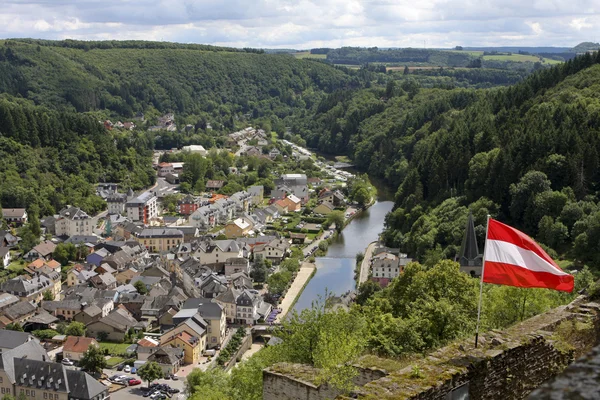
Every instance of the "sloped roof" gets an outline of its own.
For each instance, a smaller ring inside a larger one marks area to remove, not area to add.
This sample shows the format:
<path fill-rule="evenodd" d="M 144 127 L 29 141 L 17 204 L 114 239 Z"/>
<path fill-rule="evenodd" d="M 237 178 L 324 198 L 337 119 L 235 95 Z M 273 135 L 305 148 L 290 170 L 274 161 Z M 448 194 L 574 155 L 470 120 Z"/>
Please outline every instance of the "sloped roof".
<path fill-rule="evenodd" d="M 3 311 L 4 315 L 5 315 L 13 321 L 18 319 L 26 315 L 33 313 L 37 308 L 29 302 L 25 301 L 20 302 L 12 305 Z"/>
<path fill-rule="evenodd" d="M 45 241 L 32 248 L 37 252 L 37 253 L 45 257 L 46 256 L 53 253 L 56 248 L 56 244 L 50 241 Z"/>
<path fill-rule="evenodd" d="M 69 398 L 84 400 L 89 400 L 94 398 L 104 392 L 108 392 L 108 388 L 86 373 L 82 371 L 78 370 L 66 369 L 69 391 Z"/>
<path fill-rule="evenodd" d="M 97 345 L 97 341 L 93 338 L 86 337 L 72 336 L 68 336 L 63 346 L 63 351 L 78 353 L 83 353 L 88 350 L 90 345 Z"/>
<path fill-rule="evenodd" d="M 26 210 L 27 209 L 21 208 L 10 208 L 8 209 L 2 209 L 2 213 L 4 218 L 23 218 L 25 214 Z"/>
<path fill-rule="evenodd" d="M 17 347 L 33 339 L 32 335 L 28 333 L 18 331 L 4 330 L 0 330 L 0 347 L 5 348 L 12 349 Z"/>
<path fill-rule="evenodd" d="M 112 327 L 117 330 L 123 332 L 136 325 L 137 321 L 130 315 L 126 312 L 118 308 L 109 313 L 106 317 L 101 318 L 98 322 L 100 322 Z"/>

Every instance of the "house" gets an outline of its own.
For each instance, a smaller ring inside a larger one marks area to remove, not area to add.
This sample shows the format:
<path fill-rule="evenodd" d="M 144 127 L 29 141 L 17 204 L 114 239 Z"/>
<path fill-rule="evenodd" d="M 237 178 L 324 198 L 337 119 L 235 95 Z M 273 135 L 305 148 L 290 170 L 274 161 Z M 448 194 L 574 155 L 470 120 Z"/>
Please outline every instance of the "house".
<path fill-rule="evenodd" d="M 267 218 L 270 218 L 271 222 L 276 219 L 280 218 L 281 214 L 280 215 L 279 211 L 276 206 L 272 205 L 262 210 L 267 214 Z"/>
<path fill-rule="evenodd" d="M 67 206 L 59 212 L 59 213 L 55 218 L 55 231 L 57 236 L 91 235 L 93 232 L 94 224 L 91 218 L 84 211 L 77 207 Z"/>
<path fill-rule="evenodd" d="M 273 149 L 269 152 L 268 157 L 273 160 L 274 159 L 278 156 L 281 155 L 280 151 L 277 149 Z"/>
<path fill-rule="evenodd" d="M 303 233 L 298 233 L 290 232 L 290 239 L 292 240 L 292 244 L 304 244 L 306 239 L 307 235 Z"/>
<path fill-rule="evenodd" d="M 184 215 L 190 215 L 198 209 L 201 203 L 197 199 L 190 195 L 186 195 L 186 196 L 178 201 L 177 210 L 178 213 Z"/>
<path fill-rule="evenodd" d="M 226 334 L 226 314 L 222 306 L 213 299 L 201 298 L 190 298 L 183 304 L 180 312 L 173 317 L 173 323 L 178 324 L 189 318 L 190 312 L 194 312 L 200 315 L 204 321 L 208 323 L 207 329 L 206 348 L 212 348 L 221 346 Z"/>
<path fill-rule="evenodd" d="M 137 342 L 137 346 L 136 351 L 137 355 L 137 359 L 141 361 L 147 361 L 149 356 L 158 350 L 160 342 L 156 341 L 155 339 L 148 337 L 144 337 L 146 338 L 141 339 Z"/>
<path fill-rule="evenodd" d="M 241 218 L 237 218 L 237 219 L 233 221 L 228 223 L 225 227 L 225 235 L 229 238 L 234 238 L 246 236 L 248 234 L 252 227 L 247 221 Z"/>
<path fill-rule="evenodd" d="M 272 307 L 271 305 L 263 301 L 261 297 L 256 291 L 247 289 L 238 289 L 231 286 L 227 291 L 219 296 L 215 300 L 222 305 L 225 311 L 228 322 L 233 323 L 238 323 L 251 325 L 257 322 L 261 319 L 265 319 L 271 311 Z"/>
<path fill-rule="evenodd" d="M 52 285 L 48 289 L 54 298 L 58 298 L 62 289 L 62 277 L 61 273 L 48 267 L 49 266 L 43 266 L 37 270 L 37 276 L 43 276 L 49 279 Z"/>
<path fill-rule="evenodd" d="M 198 246 L 193 256 L 198 258 L 204 265 L 223 265 L 227 259 L 231 258 L 244 257 L 243 246 L 234 240 L 208 240 L 198 242 Z"/>
<path fill-rule="evenodd" d="M 46 267 L 54 271 L 61 272 L 61 264 L 55 260 L 50 260 L 46 261 L 46 260 L 42 258 L 38 258 L 26 266 L 25 271 L 31 274 L 37 274 L 41 268 Z"/>
<path fill-rule="evenodd" d="M 252 325 L 261 319 L 265 320 L 273 308 L 269 303 L 264 302 L 258 292 L 246 289 L 241 291 L 240 295 L 236 299 L 236 309 L 237 313 L 236 318 L 239 323 L 248 325 Z"/>
<path fill-rule="evenodd" d="M 101 318 L 104 317 L 102 308 L 95 304 L 91 304 L 93 305 L 84 306 L 82 310 L 81 310 L 72 317 L 73 321 L 79 322 L 87 325 L 93 322 L 97 321 Z"/>
<path fill-rule="evenodd" d="M 249 212 L 249 208 L 252 203 L 252 196 L 249 192 L 245 191 L 237 192 L 230 196 L 230 200 L 231 200 L 236 204 L 235 214 L 238 215 Z"/>
<path fill-rule="evenodd" d="M 2 389 L 6 389 L 6 393 L 15 394 L 19 393 L 18 397 L 26 399 L 83 400 L 106 400 L 110 398 L 108 386 L 102 384 L 83 371 L 71 369 L 61 364 L 47 361 L 48 357 L 44 355 L 32 357 L 28 351 L 22 358 L 15 354 L 12 359 L 4 361 L 0 370 L 6 379 Z"/>
<path fill-rule="evenodd" d="M 0 293 L 0 311 L 1 311 L 20 301 L 18 297 L 12 294 L 6 293 Z"/>
<path fill-rule="evenodd" d="M 181 230 L 169 228 L 150 228 L 145 229 L 134 237 L 136 241 L 153 253 L 167 251 L 180 245 L 183 241 L 184 236 Z"/>
<path fill-rule="evenodd" d="M 11 257 L 10 253 L 10 249 L 7 247 L 0 247 L 0 264 L 3 268 L 7 268 L 10 263 Z"/>
<path fill-rule="evenodd" d="M 67 286 L 71 287 L 72 286 L 76 286 L 89 283 L 90 279 L 98 274 L 94 271 L 86 269 L 82 264 L 76 264 L 67 274 Z"/>
<path fill-rule="evenodd" d="M 183 237 L 183 241 L 186 242 L 190 242 L 192 241 L 199 236 L 199 232 L 200 233 L 198 228 L 193 226 L 177 226 L 176 229 L 182 232 L 184 236 Z"/>
<path fill-rule="evenodd" d="M 221 293 L 225 292 L 228 284 L 227 279 L 223 275 L 219 275 L 213 272 L 207 274 L 203 274 L 199 277 L 194 279 L 202 297 L 211 298 L 217 297 Z"/>
<path fill-rule="evenodd" d="M 157 197 L 152 192 L 148 191 L 135 198 L 128 201 L 125 206 L 127 217 L 132 221 L 140 221 L 147 225 L 150 220 L 158 215 Z"/>
<path fill-rule="evenodd" d="M 335 208 L 332 203 L 326 202 L 322 202 L 313 209 L 313 213 L 317 214 L 326 215 L 327 215 L 334 211 Z"/>
<path fill-rule="evenodd" d="M 63 357 L 69 359 L 73 361 L 78 361 L 82 358 L 84 353 L 92 346 L 99 348 L 99 344 L 94 338 L 74 336 L 67 336 L 67 338 L 63 345 Z"/>
<path fill-rule="evenodd" d="M 252 186 L 247 189 L 248 193 L 252 196 L 251 199 L 251 203 L 256 206 L 262 204 L 264 196 L 264 187 L 261 185 L 255 185 L 257 186 Z"/>
<path fill-rule="evenodd" d="M 124 270 L 118 273 L 115 277 L 117 284 L 121 285 L 125 285 L 130 283 L 133 278 L 141 274 L 140 273 L 140 272 L 133 268 L 132 268 Z"/>
<path fill-rule="evenodd" d="M 338 190 L 333 191 L 328 189 L 324 189 L 319 192 L 318 198 L 319 202 L 326 202 L 330 203 L 335 207 L 343 207 L 345 204 L 345 199 L 342 193 Z"/>
<path fill-rule="evenodd" d="M 214 207 L 218 210 L 217 217 L 217 223 L 224 224 L 231 220 L 237 213 L 237 207 L 236 202 L 229 198 L 221 198 L 213 203 L 213 207 Z"/>
<path fill-rule="evenodd" d="M 90 337 L 102 337 L 108 340 L 113 341 L 120 342 L 124 341 L 125 336 L 130 329 L 135 327 L 138 323 L 128 312 L 120 308 L 116 308 L 106 316 L 97 321 L 87 325 L 87 335 Z"/>
<path fill-rule="evenodd" d="M 32 279 L 27 279 L 22 276 L 15 277 L 4 282 L 0 285 L 0 291 L 6 293 L 12 294 L 20 298 L 20 300 L 38 303 L 42 300 L 44 291 L 53 289 L 54 283 L 50 279 L 43 275 L 39 275 L 31 278 Z"/>
<path fill-rule="evenodd" d="M 46 240 L 37 245 L 26 254 L 24 258 L 29 260 L 33 260 L 41 257 L 47 260 L 51 259 L 52 255 L 56 248 L 56 244 L 50 241 Z"/>
<path fill-rule="evenodd" d="M 301 199 L 296 196 L 292 194 L 289 194 L 285 200 L 288 202 L 288 211 L 292 211 L 296 212 L 301 210 L 302 202 L 301 204 Z"/>
<path fill-rule="evenodd" d="M 221 189 L 224 185 L 224 181 L 222 180 L 208 180 L 205 187 L 206 187 L 206 190 L 211 191 L 217 191 Z"/>
<path fill-rule="evenodd" d="M 41 308 L 49 313 L 54 316 L 62 320 L 71 321 L 75 315 L 82 311 L 86 306 L 87 303 L 76 299 L 66 299 L 62 300 L 43 301 L 41 304 Z"/>
<path fill-rule="evenodd" d="M 408 263 L 412 262 L 412 258 L 407 258 L 406 254 L 402 254 L 398 255 L 387 252 L 383 252 L 372 257 L 371 262 L 372 271 L 371 272 L 371 280 L 377 283 L 382 287 L 388 286 L 392 279 L 396 278 L 402 273 L 404 268 Z"/>
<path fill-rule="evenodd" d="M 4 230 L 0 230 L 0 247 L 6 247 L 11 248 L 17 245 L 20 239 L 9 232 Z"/>
<path fill-rule="evenodd" d="M 111 290 L 116 288 L 117 284 L 116 278 L 110 273 L 104 272 L 106 273 L 99 274 L 90 278 L 90 283 L 95 287 L 102 290 Z"/>
<path fill-rule="evenodd" d="M 8 323 L 17 323 L 22 324 L 33 317 L 36 313 L 37 307 L 31 303 L 27 301 L 21 301 L 8 307 L 4 310 L 2 314 L 2 318 L 10 322 Z"/>
<path fill-rule="evenodd" d="M 26 209 L 22 208 L 2 208 L 2 216 L 5 221 L 9 224 L 22 225 L 28 222 L 28 218 Z"/>
<path fill-rule="evenodd" d="M 230 258 L 225 261 L 224 268 L 224 275 L 229 278 L 233 274 L 241 272 L 245 272 L 248 273 L 250 268 L 249 267 L 249 261 L 247 258 L 240 257 L 236 258 Z"/>
<path fill-rule="evenodd" d="M 161 367 L 163 374 L 167 375 L 174 374 L 178 371 L 184 359 L 185 349 L 177 347 L 171 347 L 165 346 L 157 349 L 153 354 L 148 357 L 147 362 L 155 362 Z"/>
<path fill-rule="evenodd" d="M 275 239 L 268 243 L 268 244 L 256 246 L 254 247 L 253 252 L 255 257 L 262 257 L 265 259 L 271 260 L 274 264 L 279 264 L 283 259 L 286 255 L 290 246 L 289 240 L 281 238 L 282 239 Z"/>
<path fill-rule="evenodd" d="M 251 157 L 258 157 L 262 156 L 262 149 L 256 146 L 252 146 L 247 148 L 246 148 L 245 152 L 246 156 Z"/>
<path fill-rule="evenodd" d="M 108 206 L 108 214 L 121 214 L 125 212 L 125 207 L 128 198 L 127 194 L 119 193 L 114 193 L 105 198 Z"/>
<path fill-rule="evenodd" d="M 323 184 L 323 182 L 320 178 L 316 177 L 310 177 L 312 178 L 308 178 L 307 183 L 313 187 L 313 188 L 319 186 Z"/>
<path fill-rule="evenodd" d="M 184 363 L 189 364 L 197 364 L 206 346 L 206 340 L 208 323 L 194 310 L 185 313 L 193 315 L 187 318 L 182 322 L 178 323 L 174 328 L 164 333 L 160 338 L 161 347 L 168 345 L 184 349 Z"/>
<path fill-rule="evenodd" d="M 188 220 L 190 225 L 199 228 L 200 230 L 207 231 L 215 227 L 217 223 L 219 211 L 218 208 L 212 205 L 205 205 L 195 210 L 190 216 Z"/>
<path fill-rule="evenodd" d="M 104 259 L 110 255 L 111 255 L 111 252 L 105 248 L 98 248 L 100 249 L 94 251 L 86 256 L 86 262 L 92 265 L 98 266 L 102 263 Z"/>
<path fill-rule="evenodd" d="M 174 172 L 173 163 L 163 162 L 158 165 L 158 169 L 157 174 L 160 177 L 164 177 L 168 174 L 173 174 Z"/>
<path fill-rule="evenodd" d="M 277 209 L 280 215 L 283 215 L 288 213 L 289 211 L 288 209 L 289 205 L 285 197 L 284 199 L 278 200 L 273 203 L 273 207 L 274 205 Z"/>
<path fill-rule="evenodd" d="M 230 285 L 238 289 L 253 289 L 253 282 L 247 272 L 236 272 L 229 277 Z"/>

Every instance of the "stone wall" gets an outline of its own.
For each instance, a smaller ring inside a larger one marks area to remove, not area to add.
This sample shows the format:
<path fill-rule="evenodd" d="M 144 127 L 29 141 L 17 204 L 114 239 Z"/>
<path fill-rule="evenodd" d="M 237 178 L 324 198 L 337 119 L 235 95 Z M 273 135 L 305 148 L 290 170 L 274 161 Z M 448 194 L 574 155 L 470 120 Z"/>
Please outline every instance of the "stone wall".
<path fill-rule="evenodd" d="M 560 307 L 530 319 L 503 331 L 492 331 L 481 335 L 479 348 L 474 348 L 474 338 L 454 343 L 438 350 L 421 359 L 408 362 L 402 368 L 389 372 L 367 369 L 360 373 L 355 383 L 358 387 L 348 396 L 339 395 L 326 386 L 320 387 L 311 383 L 310 376 L 317 372 L 308 370 L 306 366 L 288 366 L 277 370 L 277 366 L 264 372 L 264 400 L 282 399 L 287 400 L 361 399 L 366 400 L 404 399 L 417 400 L 444 400 L 451 393 L 461 388 L 468 391 L 471 400 L 487 399 L 498 400 L 526 398 L 534 389 L 566 368 L 576 358 L 587 352 L 600 342 L 600 305 L 581 296 L 568 305 Z"/>
<path fill-rule="evenodd" d="M 263 400 L 332 400 L 340 395 L 340 391 L 326 384 L 316 385 L 314 381 L 318 373 L 317 369 L 305 365 L 280 363 L 267 370 L 263 371 Z M 383 377 L 388 374 L 384 371 L 379 369 L 369 368 L 364 368 L 356 366 L 357 375 L 353 379 L 353 383 L 359 387 L 367 383 Z"/>

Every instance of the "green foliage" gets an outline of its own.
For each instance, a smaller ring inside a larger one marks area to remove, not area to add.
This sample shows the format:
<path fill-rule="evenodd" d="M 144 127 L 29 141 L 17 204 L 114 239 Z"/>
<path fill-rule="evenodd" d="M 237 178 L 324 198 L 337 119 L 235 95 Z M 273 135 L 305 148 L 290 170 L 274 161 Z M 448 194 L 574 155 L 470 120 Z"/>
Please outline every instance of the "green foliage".
<path fill-rule="evenodd" d="M 16 322 L 14 322 L 5 326 L 6 331 L 7 330 L 18 331 L 23 332 L 23 329 L 20 323 Z"/>
<path fill-rule="evenodd" d="M 338 210 L 335 210 L 330 213 L 327 216 L 326 222 L 326 226 L 331 226 L 331 224 L 335 224 L 336 225 L 336 229 L 339 233 L 341 231 L 345 225 L 345 216 L 343 212 Z"/>
<path fill-rule="evenodd" d="M 68 264 L 71 261 L 79 261 L 84 260 L 88 253 L 86 246 L 77 246 L 72 243 L 59 243 L 56 248 L 53 254 L 54 259 L 59 262 L 64 266 Z"/>
<path fill-rule="evenodd" d="M 86 329 L 85 324 L 76 321 L 72 321 L 66 328 L 65 333 L 68 336 L 85 336 L 85 333 Z"/>
<path fill-rule="evenodd" d="M 138 374 L 142 380 L 147 381 L 149 386 L 152 381 L 159 379 L 163 377 L 163 372 L 160 366 L 155 362 L 146 362 L 143 366 L 138 369 Z"/>
<path fill-rule="evenodd" d="M 267 278 L 267 282 L 269 289 L 269 293 L 273 294 L 277 294 L 281 295 L 285 291 L 289 285 L 292 279 L 292 273 L 287 270 L 282 270 L 282 271 L 275 273 L 271 275 Z"/>
<path fill-rule="evenodd" d="M 148 293 L 148 290 L 145 284 L 141 281 L 136 281 L 133 285 L 139 294 L 143 295 Z"/>
<path fill-rule="evenodd" d="M 100 348 L 93 345 L 90 345 L 83 355 L 79 362 L 80 367 L 84 370 L 91 373 L 96 374 L 101 374 L 103 368 L 106 368 L 107 364 L 106 360 L 103 353 Z"/>
<path fill-rule="evenodd" d="M 49 289 L 43 292 L 43 300 L 46 301 L 50 301 L 54 300 L 54 296 L 53 292 Z"/>
<path fill-rule="evenodd" d="M 254 260 L 254 265 L 250 273 L 250 277 L 256 282 L 262 283 L 266 281 L 268 274 L 268 268 L 267 263 L 262 257 Z"/>
<path fill-rule="evenodd" d="M 32 334 L 41 340 L 46 340 L 50 339 L 59 334 L 56 330 L 50 329 L 47 329 L 43 330 L 36 330 L 32 332 Z"/>
<path fill-rule="evenodd" d="M 222 349 L 217 358 L 217 364 L 221 366 L 230 361 L 230 360 L 236 353 L 239 349 L 245 336 L 246 336 L 246 331 L 244 327 L 239 327 L 226 346 Z"/>

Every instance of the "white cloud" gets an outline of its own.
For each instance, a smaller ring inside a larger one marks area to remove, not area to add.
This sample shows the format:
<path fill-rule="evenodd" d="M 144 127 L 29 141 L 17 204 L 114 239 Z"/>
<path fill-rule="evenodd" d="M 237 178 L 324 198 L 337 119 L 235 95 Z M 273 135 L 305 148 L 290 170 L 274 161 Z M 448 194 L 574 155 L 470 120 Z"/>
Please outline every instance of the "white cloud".
<path fill-rule="evenodd" d="M 518 0 L 221 0 L 4 0 L 0 21 L 0 37 L 36 37 L 52 39 L 72 38 L 77 39 L 136 39 L 190 42 L 239 46 L 303 48 L 330 46 L 422 47 L 424 40 L 428 47 L 515 45 L 573 46 L 582 41 L 594 40 L 594 26 L 600 25 L 600 2 L 596 0 L 577 0 L 561 1 L 535 0 L 527 2 Z"/>

